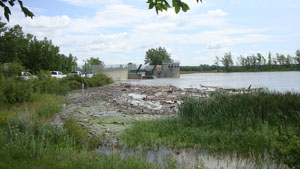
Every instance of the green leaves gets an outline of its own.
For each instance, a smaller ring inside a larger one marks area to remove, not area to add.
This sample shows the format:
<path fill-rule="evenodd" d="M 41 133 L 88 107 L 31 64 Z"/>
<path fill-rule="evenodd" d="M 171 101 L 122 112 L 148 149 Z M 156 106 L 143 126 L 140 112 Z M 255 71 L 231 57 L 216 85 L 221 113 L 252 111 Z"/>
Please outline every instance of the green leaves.
<path fill-rule="evenodd" d="M 10 9 L 6 6 L 4 8 L 4 14 L 7 20 L 9 21 L 9 16 L 11 13 Z"/>
<path fill-rule="evenodd" d="M 159 11 L 163 12 L 164 10 L 166 11 L 171 7 L 167 0 L 148 0 L 147 2 L 149 5 L 149 9 L 153 9 L 155 6 L 155 9 L 157 13 L 157 15 Z M 174 7 L 176 15 L 177 14 L 180 12 L 181 9 L 184 12 L 188 11 L 190 9 L 188 5 L 184 2 L 180 0 L 172 0 L 172 7 Z M 200 1 L 202 4 L 202 0 L 195 0 L 198 2 Z"/>
<path fill-rule="evenodd" d="M 156 65 L 161 65 L 163 60 L 171 60 L 171 56 L 166 50 L 164 47 L 158 47 L 157 49 L 153 48 L 149 49 L 146 53 L 145 60 L 145 64 Z"/>
<path fill-rule="evenodd" d="M 15 5 L 15 1 L 17 0 L 0 0 L 0 5 L 4 10 L 4 15 L 8 22 L 9 21 L 9 17 L 11 14 L 11 10 L 10 12 L 9 6 L 13 7 Z M 18 0 L 18 2 L 23 13 L 24 13 L 25 17 L 31 17 L 31 18 L 35 15 L 29 10 L 27 10 L 29 9 L 23 6 L 23 2 L 20 0 Z"/>

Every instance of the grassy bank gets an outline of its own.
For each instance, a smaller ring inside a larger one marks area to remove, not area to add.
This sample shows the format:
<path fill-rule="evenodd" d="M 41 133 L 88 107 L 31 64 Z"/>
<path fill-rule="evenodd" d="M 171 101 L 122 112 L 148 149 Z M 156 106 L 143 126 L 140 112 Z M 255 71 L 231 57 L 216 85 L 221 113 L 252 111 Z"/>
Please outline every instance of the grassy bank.
<path fill-rule="evenodd" d="M 160 146 L 181 147 L 197 147 L 207 149 L 213 153 L 220 153 L 231 154 L 235 153 L 239 156 L 260 160 L 266 155 L 273 157 L 279 163 L 283 162 L 291 167 L 299 168 L 300 144 L 300 131 L 299 127 L 300 115 L 300 94 L 284 93 L 286 94 L 261 92 L 250 94 L 237 94 L 215 93 L 210 97 L 206 99 L 198 100 L 190 98 L 185 99 L 183 103 L 180 107 L 180 116 L 169 119 L 152 121 L 148 122 L 138 122 L 121 138 L 131 146 L 137 146 L 156 147 Z"/>
<path fill-rule="evenodd" d="M 94 150 L 102 144 L 103 137 L 90 135 L 88 131 L 72 119 L 67 119 L 62 128 L 49 124 L 56 114 L 60 112 L 65 101 L 61 96 L 66 94 L 72 90 L 81 88 L 82 82 L 87 87 L 94 87 L 112 83 L 112 80 L 103 74 L 99 74 L 87 79 L 82 78 L 78 76 L 70 76 L 66 78 L 60 79 L 51 78 L 49 72 L 40 72 L 35 79 L 27 80 L 20 79 L 16 76 L 5 76 L 0 74 L 0 160 L 0 168 L 11 169 L 36 169 L 40 168 L 59 169 L 70 169 L 77 168 L 81 169 L 101 168 L 105 169 L 110 168 L 112 169 L 117 168 L 123 169 L 134 168 L 174 168 L 174 163 L 167 164 L 164 166 L 148 163 L 144 158 L 133 155 L 129 156 L 121 156 L 120 154 L 108 155 L 102 155 Z"/>
<path fill-rule="evenodd" d="M 60 169 L 83 168 L 89 169 L 92 168 L 112 168 L 122 168 L 126 169 L 131 168 L 158 168 L 163 167 L 158 165 L 150 164 L 140 157 L 134 156 L 123 157 L 119 154 L 111 155 L 102 155 L 94 151 L 96 147 L 101 144 L 101 137 L 94 136 L 90 136 L 87 130 L 83 128 L 71 119 L 67 120 L 62 128 L 51 125 L 48 122 L 53 116 L 61 110 L 64 101 L 61 97 L 47 94 L 43 94 L 35 98 L 30 102 L 19 104 L 7 105 L 0 108 L 0 168 L 13 169 L 17 168 L 21 169 L 32 168 L 30 169 L 39 168 Z M 166 164 L 165 168 L 174 168 L 174 164 Z"/>

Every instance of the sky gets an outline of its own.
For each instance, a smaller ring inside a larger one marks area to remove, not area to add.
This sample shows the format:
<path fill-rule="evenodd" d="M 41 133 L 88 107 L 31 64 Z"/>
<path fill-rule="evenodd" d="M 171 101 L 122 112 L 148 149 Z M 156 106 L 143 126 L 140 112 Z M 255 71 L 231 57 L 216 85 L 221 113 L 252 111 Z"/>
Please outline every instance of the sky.
<path fill-rule="evenodd" d="M 189 4 L 191 11 L 175 14 L 174 9 L 170 9 L 166 12 L 156 14 L 155 10 L 148 10 L 147 0 L 23 0 L 24 6 L 28 7 L 35 15 L 33 19 L 25 18 L 18 8 L 14 6 L 8 27 L 18 24 L 22 26 L 24 32 L 34 34 L 39 39 L 46 37 L 60 48 L 61 53 L 68 55 L 70 53 L 78 58 L 78 63 L 81 64 L 90 57 L 99 57 L 106 65 L 134 63 L 143 63 L 146 51 L 151 48 L 164 47 L 171 55 L 172 59 L 180 61 L 182 65 L 189 65 L 194 66 L 202 64 L 214 64 L 216 56 L 222 57 L 227 52 L 231 52 L 235 61 L 240 54 L 244 56 L 255 54 L 259 52 L 266 56 L 270 51 L 273 55 L 277 53 L 295 55 L 296 50 L 300 48 L 300 0 L 225 0 L 206 0 L 202 3 L 196 3 L 196 0 L 182 0 Z M 0 14 L 3 18 L 3 9 L 0 9 Z M 8 22 L 3 19 L 2 22 Z"/>

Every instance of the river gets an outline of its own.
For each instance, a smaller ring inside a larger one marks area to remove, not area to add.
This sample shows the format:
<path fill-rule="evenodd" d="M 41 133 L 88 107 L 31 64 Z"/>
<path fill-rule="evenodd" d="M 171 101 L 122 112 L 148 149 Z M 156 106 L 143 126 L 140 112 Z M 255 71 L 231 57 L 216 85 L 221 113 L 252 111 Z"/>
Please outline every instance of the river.
<path fill-rule="evenodd" d="M 291 71 L 287 72 L 250 72 L 228 73 L 204 73 L 184 74 L 180 76 L 180 78 L 155 79 L 153 80 L 129 80 L 125 83 L 144 85 L 161 86 L 172 85 L 181 88 L 200 88 L 200 85 L 212 86 L 230 88 L 247 88 L 251 85 L 256 88 L 262 87 L 267 88 L 271 91 L 285 92 L 287 91 L 300 92 L 300 71 Z"/>

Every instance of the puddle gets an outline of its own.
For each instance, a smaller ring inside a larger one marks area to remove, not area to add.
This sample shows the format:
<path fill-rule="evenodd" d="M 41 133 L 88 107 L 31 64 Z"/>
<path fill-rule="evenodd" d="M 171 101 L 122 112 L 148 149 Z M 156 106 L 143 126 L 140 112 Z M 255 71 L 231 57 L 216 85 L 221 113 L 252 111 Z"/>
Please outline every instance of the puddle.
<path fill-rule="evenodd" d="M 265 160 L 258 164 L 251 160 L 239 159 L 240 158 L 226 156 L 216 157 L 210 155 L 205 151 L 197 151 L 194 149 L 184 149 L 178 151 L 166 148 L 160 148 L 158 151 L 152 150 L 122 148 L 118 149 L 114 148 L 105 147 L 101 147 L 96 150 L 100 153 L 108 155 L 116 153 L 120 154 L 122 158 L 135 155 L 145 158 L 148 162 L 153 163 L 159 164 L 163 166 L 168 160 L 172 159 L 176 161 L 178 169 L 190 169 L 198 167 L 205 167 L 211 169 L 220 169 L 218 168 L 227 169 L 254 169 L 258 168 L 263 169 L 267 169 L 288 168 L 286 167 L 277 165 L 266 158 Z"/>

